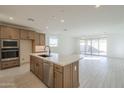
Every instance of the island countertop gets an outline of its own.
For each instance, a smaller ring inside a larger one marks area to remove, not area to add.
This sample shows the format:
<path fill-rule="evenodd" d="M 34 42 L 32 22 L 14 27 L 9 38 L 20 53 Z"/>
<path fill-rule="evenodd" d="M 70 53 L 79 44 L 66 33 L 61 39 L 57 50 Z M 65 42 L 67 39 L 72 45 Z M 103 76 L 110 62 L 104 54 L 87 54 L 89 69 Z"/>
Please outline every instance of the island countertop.
<path fill-rule="evenodd" d="M 52 56 L 48 57 L 42 57 L 38 55 L 42 55 L 44 53 L 32 53 L 31 56 L 34 56 L 39 58 L 53 63 L 58 65 L 63 66 L 67 65 L 80 60 L 83 58 L 83 55 L 76 54 L 68 55 L 61 55 L 57 53 L 53 53 L 49 54 Z"/>

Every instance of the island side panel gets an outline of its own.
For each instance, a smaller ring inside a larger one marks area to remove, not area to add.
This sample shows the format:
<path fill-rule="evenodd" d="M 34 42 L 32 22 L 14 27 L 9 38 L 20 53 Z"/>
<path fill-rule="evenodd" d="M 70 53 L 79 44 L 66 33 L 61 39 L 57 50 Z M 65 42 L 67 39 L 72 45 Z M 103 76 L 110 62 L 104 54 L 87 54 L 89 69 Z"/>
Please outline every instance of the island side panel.
<path fill-rule="evenodd" d="M 72 80 L 73 79 L 72 76 L 73 67 L 72 66 L 74 65 L 70 64 L 63 67 L 63 87 L 66 88 L 72 88 L 73 87 L 72 84 L 73 83 Z"/>
<path fill-rule="evenodd" d="M 73 87 L 75 88 L 80 86 L 79 81 L 79 61 L 75 62 L 73 64 Z"/>

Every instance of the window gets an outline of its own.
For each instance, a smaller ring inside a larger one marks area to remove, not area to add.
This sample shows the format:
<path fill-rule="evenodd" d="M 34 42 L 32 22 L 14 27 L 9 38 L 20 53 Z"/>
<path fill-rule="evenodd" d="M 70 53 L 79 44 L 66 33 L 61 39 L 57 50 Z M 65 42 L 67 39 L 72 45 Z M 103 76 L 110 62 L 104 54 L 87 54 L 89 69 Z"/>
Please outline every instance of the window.
<path fill-rule="evenodd" d="M 92 52 L 91 40 L 86 40 L 85 46 L 87 47 L 85 49 L 86 53 L 84 54 L 91 54 Z"/>
<path fill-rule="evenodd" d="M 49 46 L 52 47 L 57 47 L 58 45 L 58 38 L 56 37 L 50 37 L 49 40 Z"/>
<path fill-rule="evenodd" d="M 83 54 L 85 54 L 85 40 L 80 40 L 80 52 Z"/>
<path fill-rule="evenodd" d="M 97 39 L 90 39 L 80 40 L 80 51 L 82 54 L 93 55 L 100 55 L 104 56 L 107 55 L 107 39 L 105 38 L 99 38 Z"/>

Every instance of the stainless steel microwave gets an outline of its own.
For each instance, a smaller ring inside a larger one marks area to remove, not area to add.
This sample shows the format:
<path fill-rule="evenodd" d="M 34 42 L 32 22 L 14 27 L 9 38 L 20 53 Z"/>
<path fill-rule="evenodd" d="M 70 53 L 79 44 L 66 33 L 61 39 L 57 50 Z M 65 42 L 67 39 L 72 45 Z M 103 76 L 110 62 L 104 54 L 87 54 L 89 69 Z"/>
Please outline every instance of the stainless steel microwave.
<path fill-rule="evenodd" d="M 1 40 L 1 48 L 18 48 L 19 46 L 19 41 L 17 40 Z"/>

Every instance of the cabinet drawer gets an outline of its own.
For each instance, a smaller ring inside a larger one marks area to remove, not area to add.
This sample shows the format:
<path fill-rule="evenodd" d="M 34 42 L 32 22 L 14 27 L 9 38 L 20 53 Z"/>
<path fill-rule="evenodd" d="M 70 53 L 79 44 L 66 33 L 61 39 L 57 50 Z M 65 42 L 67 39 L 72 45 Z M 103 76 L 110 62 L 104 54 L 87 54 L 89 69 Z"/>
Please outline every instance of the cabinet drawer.
<path fill-rule="evenodd" d="M 19 65 L 19 62 L 15 60 L 13 61 L 2 62 L 2 69 L 11 67 Z"/>
<path fill-rule="evenodd" d="M 58 65 L 54 65 L 54 70 L 56 71 L 63 72 L 63 67 Z"/>

